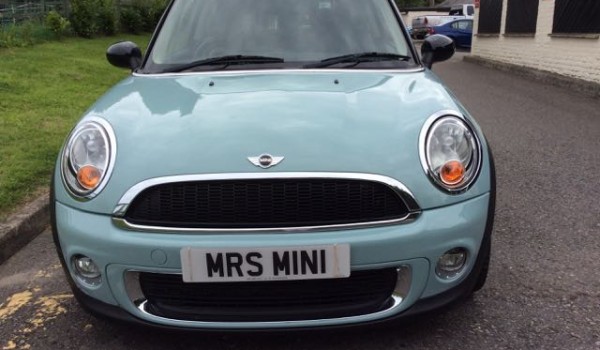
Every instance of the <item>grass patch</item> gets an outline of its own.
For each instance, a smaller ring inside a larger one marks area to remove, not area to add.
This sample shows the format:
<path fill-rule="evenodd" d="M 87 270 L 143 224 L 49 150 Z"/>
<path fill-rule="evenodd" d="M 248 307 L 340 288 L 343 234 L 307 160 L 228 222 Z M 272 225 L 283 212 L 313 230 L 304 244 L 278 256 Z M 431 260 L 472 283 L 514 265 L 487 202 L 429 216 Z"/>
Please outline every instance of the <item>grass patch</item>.
<path fill-rule="evenodd" d="M 39 191 L 41 187 L 48 185 L 54 164 L 61 145 L 74 124 L 89 107 L 96 100 L 110 87 L 128 75 L 128 71 L 111 66 L 105 58 L 105 51 L 110 44 L 120 40 L 131 40 L 144 48 L 148 45 L 149 35 L 122 35 L 117 37 L 92 39 L 69 39 L 59 42 L 44 43 L 30 48 L 0 49 L 0 221 L 5 219 L 9 213 Z"/>

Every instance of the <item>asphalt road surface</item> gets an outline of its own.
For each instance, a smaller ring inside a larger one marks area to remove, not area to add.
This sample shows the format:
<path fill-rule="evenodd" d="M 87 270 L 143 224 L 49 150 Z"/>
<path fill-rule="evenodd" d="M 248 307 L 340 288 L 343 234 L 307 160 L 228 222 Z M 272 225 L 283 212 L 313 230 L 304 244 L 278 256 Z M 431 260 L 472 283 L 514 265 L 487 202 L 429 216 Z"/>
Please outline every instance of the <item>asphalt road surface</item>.
<path fill-rule="evenodd" d="M 495 152 L 498 176 L 498 200 L 491 269 L 486 287 L 472 298 L 444 313 L 407 323 L 378 328 L 354 329 L 349 331 L 264 334 L 172 334 L 120 326 L 94 318 L 81 310 L 73 299 L 59 267 L 49 232 L 45 233 L 0 268 L 0 349 L 249 349 L 361 349 L 600 349 L 600 100 L 579 96 L 575 93 L 464 62 L 461 53 L 448 62 L 435 66 L 434 70 L 442 77 L 481 124 Z"/>

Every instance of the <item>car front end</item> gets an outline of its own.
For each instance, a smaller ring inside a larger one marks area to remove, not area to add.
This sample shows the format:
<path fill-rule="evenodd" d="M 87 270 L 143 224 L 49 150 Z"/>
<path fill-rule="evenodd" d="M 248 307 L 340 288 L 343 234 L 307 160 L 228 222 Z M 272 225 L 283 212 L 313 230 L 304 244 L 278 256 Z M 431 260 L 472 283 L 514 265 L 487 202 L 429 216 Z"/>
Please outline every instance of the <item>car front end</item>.
<path fill-rule="evenodd" d="M 66 141 L 55 170 L 51 200 L 54 239 L 69 282 L 81 305 L 97 314 L 162 328 L 232 330 L 332 327 L 373 323 L 432 310 L 470 294 L 484 285 L 489 261 L 495 197 L 495 177 L 492 157 L 480 127 L 415 53 L 392 2 L 384 0 L 350 1 L 356 9 L 334 0 L 315 2 L 301 18 L 330 18 L 331 10 L 348 11 L 347 18 L 366 12 L 359 6 L 388 11 L 404 41 L 405 52 L 335 57 L 309 61 L 301 57 L 279 59 L 277 55 L 228 55 L 174 63 L 166 59 L 168 37 L 161 41 L 161 32 L 179 32 L 177 19 L 190 11 L 191 2 L 173 1 L 141 67 L 101 98 L 82 118 Z M 264 35 L 270 36 L 284 29 L 273 7 L 267 6 L 256 13 L 268 13 Z M 435 47 L 454 47 L 436 37 L 430 40 L 431 57 L 424 55 L 423 61 L 443 60 Z M 218 52 L 219 46 L 207 40 L 201 51 Z M 208 9 L 219 2 L 203 0 Z M 131 65 L 134 59 L 112 60 Z M 227 4 L 243 5 L 239 0 L 226 0 Z"/>

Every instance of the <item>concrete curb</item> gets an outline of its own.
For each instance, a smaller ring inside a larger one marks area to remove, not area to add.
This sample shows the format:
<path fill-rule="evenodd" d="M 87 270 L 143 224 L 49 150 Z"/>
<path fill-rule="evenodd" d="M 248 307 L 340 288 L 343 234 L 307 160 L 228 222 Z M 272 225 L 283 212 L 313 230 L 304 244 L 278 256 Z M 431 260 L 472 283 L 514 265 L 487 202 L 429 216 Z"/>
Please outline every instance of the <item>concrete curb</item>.
<path fill-rule="evenodd" d="M 49 201 L 49 195 L 46 193 L 22 207 L 18 212 L 10 216 L 5 223 L 0 223 L 0 265 L 4 262 L 35 238 L 50 224 Z"/>
<path fill-rule="evenodd" d="M 600 97 L 600 84 L 584 80 L 566 76 L 551 72 L 509 63 L 502 62 L 474 55 L 468 55 L 464 57 L 464 61 L 512 73 L 544 83 L 560 87 L 591 97 Z"/>

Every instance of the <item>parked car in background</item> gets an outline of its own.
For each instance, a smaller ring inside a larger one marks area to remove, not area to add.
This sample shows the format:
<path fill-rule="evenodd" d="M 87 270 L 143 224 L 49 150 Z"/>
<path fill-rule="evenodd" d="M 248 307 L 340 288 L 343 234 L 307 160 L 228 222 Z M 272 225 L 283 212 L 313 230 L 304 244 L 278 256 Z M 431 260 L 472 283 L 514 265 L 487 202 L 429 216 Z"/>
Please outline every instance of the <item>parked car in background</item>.
<path fill-rule="evenodd" d="M 463 15 L 468 17 L 466 18 L 471 18 L 474 16 L 475 10 L 475 6 L 472 4 L 465 4 L 461 5 L 456 5 L 452 6 L 449 15 L 453 16 L 456 15 Z"/>
<path fill-rule="evenodd" d="M 392 0 L 173 0 L 166 11 L 145 55 L 133 42 L 116 43 L 106 51 L 110 63 L 134 72 L 99 99 L 82 117 L 65 142 L 55 168 L 50 195 L 53 239 L 68 281 L 77 300 L 90 312 L 139 324 L 174 329 L 240 330 L 333 327 L 373 323 L 428 312 L 473 294 L 485 285 L 490 259 L 495 200 L 495 174 L 491 151 L 477 122 L 431 70 L 432 64 L 451 58 L 456 46 L 442 34 L 428 37 L 417 54 Z"/>
<path fill-rule="evenodd" d="M 451 21 L 466 19 L 473 19 L 474 11 L 474 5 L 458 5 L 452 7 L 448 15 L 432 15 L 420 16 L 413 19 L 412 23 L 412 31 L 411 36 L 415 39 L 421 39 L 428 35 L 432 34 L 431 29 L 436 26 L 442 25 Z"/>
<path fill-rule="evenodd" d="M 471 47 L 473 31 L 473 19 L 463 19 L 449 22 L 438 26 L 432 27 L 430 31 L 430 35 L 437 34 L 441 34 L 447 36 L 452 39 L 457 47 L 469 48 Z"/>

